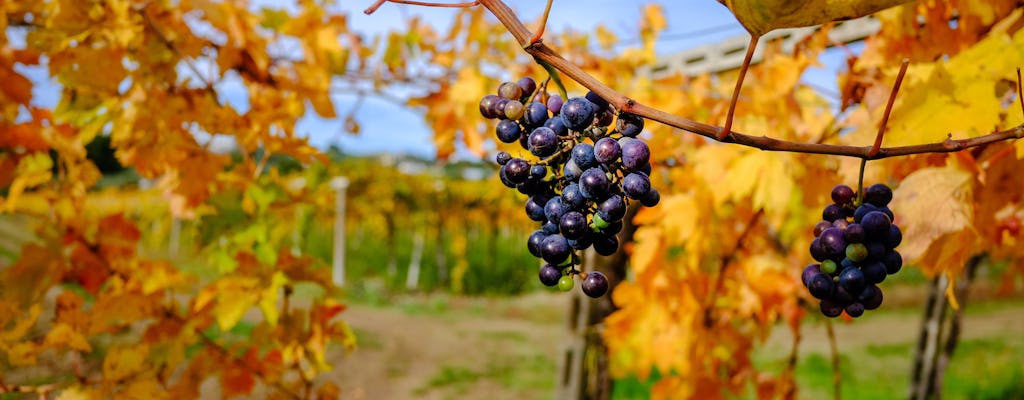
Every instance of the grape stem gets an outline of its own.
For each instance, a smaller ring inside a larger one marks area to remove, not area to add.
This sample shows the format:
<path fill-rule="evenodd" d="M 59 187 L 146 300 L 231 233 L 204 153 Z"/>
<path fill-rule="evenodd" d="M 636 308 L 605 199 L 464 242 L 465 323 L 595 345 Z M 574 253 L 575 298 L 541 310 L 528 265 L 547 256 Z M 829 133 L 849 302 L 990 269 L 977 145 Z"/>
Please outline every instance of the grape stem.
<path fill-rule="evenodd" d="M 760 36 L 751 34 L 750 41 L 748 45 L 744 60 L 741 66 L 739 73 L 729 105 L 726 117 L 725 124 L 718 135 L 715 140 L 722 141 L 730 134 L 734 117 L 734 112 L 742 86 L 743 81 L 746 74 Z"/>
<path fill-rule="evenodd" d="M 855 206 L 859 206 L 862 204 L 864 195 L 863 183 L 864 177 L 864 172 L 866 168 L 867 158 L 861 160 L 859 171 L 859 175 L 858 180 L 856 196 L 855 203 L 854 201 Z"/>
<path fill-rule="evenodd" d="M 479 0 L 506 28 L 516 39 L 524 49 L 536 59 L 559 71 L 606 100 L 618 110 L 632 113 L 651 120 L 689 132 L 717 140 L 725 128 L 699 122 L 663 111 L 643 104 L 612 89 L 564 58 L 542 42 L 530 44 L 531 34 L 518 18 L 514 11 L 501 0 Z M 855 146 L 787 141 L 763 136 L 756 136 L 730 131 L 721 142 L 732 143 L 768 151 L 778 151 L 846 156 L 867 159 L 877 159 L 914 154 L 955 152 L 1004 140 L 1024 138 L 1024 123 L 1008 129 L 973 138 L 963 139 L 947 138 L 941 142 L 897 147 L 879 148 L 874 154 L 870 154 L 873 146 Z"/>
<path fill-rule="evenodd" d="M 906 73 L 909 63 L 909 59 L 905 59 L 902 60 L 899 72 L 896 78 L 894 85 L 887 102 L 875 141 L 868 154 L 869 157 L 876 155 L 881 147 L 884 134 L 886 130 L 888 121 L 895 99 Z"/>

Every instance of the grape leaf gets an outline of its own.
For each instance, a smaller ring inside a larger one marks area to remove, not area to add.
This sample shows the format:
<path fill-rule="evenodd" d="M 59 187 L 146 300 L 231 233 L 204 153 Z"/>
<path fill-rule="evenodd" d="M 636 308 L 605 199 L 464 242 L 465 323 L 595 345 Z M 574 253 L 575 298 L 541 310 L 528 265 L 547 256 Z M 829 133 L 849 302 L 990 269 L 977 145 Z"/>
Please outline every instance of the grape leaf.
<path fill-rule="evenodd" d="M 776 29 L 802 27 L 823 24 L 829 22 L 856 18 L 912 1 L 913 0 L 865 0 L 861 1 L 853 0 L 719 0 L 730 10 L 741 24 L 753 35 L 758 36 Z"/>
<path fill-rule="evenodd" d="M 920 169 L 907 176 L 895 191 L 890 207 L 897 212 L 895 221 L 903 230 L 904 241 L 898 249 L 907 261 L 914 262 L 920 260 L 931 253 L 970 246 L 971 241 L 939 241 L 944 235 L 953 234 L 971 229 L 973 217 L 972 192 L 973 175 L 969 172 L 953 166 Z M 923 269 L 932 275 L 936 272 L 950 267 L 946 262 L 946 257 L 933 258 L 933 265 L 922 265 Z M 941 245 L 933 246 L 933 242 Z"/>

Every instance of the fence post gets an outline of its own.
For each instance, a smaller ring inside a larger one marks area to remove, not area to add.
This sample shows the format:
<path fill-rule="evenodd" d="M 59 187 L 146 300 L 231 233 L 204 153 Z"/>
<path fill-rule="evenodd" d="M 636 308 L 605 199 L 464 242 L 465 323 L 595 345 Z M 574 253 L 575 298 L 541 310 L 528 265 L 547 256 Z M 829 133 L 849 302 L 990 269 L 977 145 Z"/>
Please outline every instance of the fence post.
<path fill-rule="evenodd" d="M 333 238 L 333 248 L 332 279 L 334 284 L 340 287 L 344 285 L 345 276 L 346 212 L 346 191 L 349 184 L 349 179 L 343 176 L 333 177 L 329 184 L 336 192 L 336 205 Z"/>

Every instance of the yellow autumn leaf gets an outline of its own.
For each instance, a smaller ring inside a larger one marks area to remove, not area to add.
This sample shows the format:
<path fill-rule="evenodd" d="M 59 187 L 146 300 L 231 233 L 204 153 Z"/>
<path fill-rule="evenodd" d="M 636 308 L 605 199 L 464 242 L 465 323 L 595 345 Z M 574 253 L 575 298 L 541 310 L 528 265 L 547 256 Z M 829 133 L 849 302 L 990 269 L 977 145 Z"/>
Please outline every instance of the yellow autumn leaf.
<path fill-rule="evenodd" d="M 896 222 L 903 231 L 903 241 L 899 249 L 905 260 L 913 262 L 922 258 L 934 243 L 938 243 L 938 250 L 946 247 L 969 246 L 969 242 L 954 242 L 938 241 L 942 236 L 969 229 L 973 219 L 972 190 L 973 176 L 968 172 L 952 166 L 925 168 L 914 172 L 906 177 L 895 191 L 890 207 L 897 212 Z M 937 266 L 933 268 L 945 268 L 949 266 Z"/>
<path fill-rule="evenodd" d="M 139 344 L 134 346 L 115 346 L 109 349 L 106 357 L 103 362 L 102 369 L 104 378 L 109 381 L 117 381 L 131 376 L 142 371 L 146 368 L 149 354 L 149 346 L 146 344 Z"/>
<path fill-rule="evenodd" d="M 257 286 L 254 278 L 235 278 L 227 281 L 225 285 L 220 286 L 217 291 L 217 303 L 214 309 L 214 314 L 219 326 L 222 331 L 227 331 L 233 328 L 241 319 L 247 311 L 259 301 L 259 293 L 254 290 Z"/>
<path fill-rule="evenodd" d="M 728 167 L 727 178 L 724 184 L 735 200 L 739 200 L 747 196 L 751 196 L 753 204 L 756 208 L 762 208 L 768 210 L 784 210 L 797 189 L 794 180 L 794 170 L 799 164 L 792 161 L 792 155 L 767 152 L 753 150 L 735 160 L 735 163 Z"/>
<path fill-rule="evenodd" d="M 52 177 L 52 160 L 47 152 L 35 152 L 22 157 L 18 162 L 15 173 L 16 177 L 8 189 L 8 194 L 5 209 L 0 211 L 14 212 L 18 200 L 24 190 L 38 186 L 49 181 Z"/>
<path fill-rule="evenodd" d="M 28 332 L 35 324 L 42 312 L 42 306 L 39 304 L 33 304 L 30 308 L 27 316 L 23 318 L 18 318 L 14 320 L 14 325 L 10 328 L 0 333 L 0 342 L 12 342 L 20 339 L 25 336 Z"/>
<path fill-rule="evenodd" d="M 278 271 L 272 276 L 270 286 L 262 290 L 258 304 L 258 306 L 264 315 L 267 322 L 272 326 L 276 326 L 279 316 L 279 311 L 277 307 L 277 303 L 281 289 L 285 285 L 289 282 L 288 278 L 282 271 Z"/>
<path fill-rule="evenodd" d="M 77 386 L 73 386 L 62 390 L 55 400 L 88 400 L 101 399 L 104 397 L 94 389 Z"/>
<path fill-rule="evenodd" d="M 9 363 L 13 366 L 31 366 L 37 364 L 37 353 L 41 350 L 39 345 L 30 341 L 20 342 L 13 345 L 7 350 L 7 358 Z"/>
<path fill-rule="evenodd" d="M 81 333 L 74 330 L 71 326 L 66 323 L 58 323 L 48 332 L 44 340 L 44 345 L 51 347 L 67 347 L 76 350 L 87 352 L 92 352 L 92 347 Z"/>
<path fill-rule="evenodd" d="M 823 24 L 828 22 L 858 18 L 888 8 L 907 3 L 913 0 L 724 0 L 724 4 L 728 7 L 740 23 L 752 34 L 758 36 L 775 29 L 801 27 Z"/>

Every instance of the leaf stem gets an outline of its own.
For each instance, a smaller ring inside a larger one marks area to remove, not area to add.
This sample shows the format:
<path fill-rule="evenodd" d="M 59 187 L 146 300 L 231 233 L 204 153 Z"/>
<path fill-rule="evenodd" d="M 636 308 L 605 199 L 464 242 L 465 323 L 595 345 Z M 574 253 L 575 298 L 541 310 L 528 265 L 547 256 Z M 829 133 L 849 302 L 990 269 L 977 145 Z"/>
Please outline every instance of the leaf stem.
<path fill-rule="evenodd" d="M 885 109 L 883 115 L 875 141 L 868 154 L 869 157 L 876 155 L 881 147 L 883 137 L 886 130 L 888 121 L 895 99 L 905 75 L 907 69 L 909 64 L 909 59 L 903 59 L 901 63 L 900 69 L 895 81 L 894 86 L 891 92 Z"/>
<path fill-rule="evenodd" d="M 730 101 L 725 123 L 721 130 L 716 137 L 717 141 L 722 141 L 730 135 L 734 116 L 735 109 L 739 94 L 741 90 L 744 78 L 748 70 L 750 64 L 760 36 L 752 34 L 748 45 L 744 60 L 741 66 L 734 90 Z"/>
<path fill-rule="evenodd" d="M 1018 98 L 1021 108 L 1022 114 L 1024 114 L 1024 88 L 1022 88 L 1022 82 L 1021 67 L 1016 67 L 1017 79 Z"/>
<path fill-rule="evenodd" d="M 533 44 L 539 42 L 546 28 L 546 25 L 550 11 L 552 6 L 553 0 L 547 0 L 546 6 L 540 22 L 538 29 L 530 39 L 530 43 Z"/>

